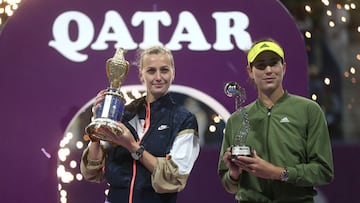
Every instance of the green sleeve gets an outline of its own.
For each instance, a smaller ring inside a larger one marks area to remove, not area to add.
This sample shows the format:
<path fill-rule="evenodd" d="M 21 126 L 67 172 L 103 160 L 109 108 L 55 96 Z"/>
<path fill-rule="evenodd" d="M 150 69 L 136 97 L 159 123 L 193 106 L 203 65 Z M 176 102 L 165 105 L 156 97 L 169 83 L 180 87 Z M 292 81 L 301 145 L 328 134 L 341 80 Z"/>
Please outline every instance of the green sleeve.
<path fill-rule="evenodd" d="M 311 104 L 306 107 L 307 114 L 308 116 L 307 139 L 306 143 L 307 161 L 306 163 L 296 165 L 292 167 L 288 167 L 289 175 L 288 182 L 292 183 L 298 186 L 311 186 L 327 184 L 331 182 L 334 177 L 333 160 L 331 144 L 329 134 L 325 117 L 321 109 L 318 105 Z"/>
<path fill-rule="evenodd" d="M 230 176 L 227 168 L 223 160 L 223 155 L 227 148 L 231 146 L 232 140 L 234 138 L 230 137 L 233 135 L 231 125 L 232 122 L 230 117 L 226 125 L 225 132 L 225 133 L 223 137 L 222 145 L 219 157 L 218 166 L 218 174 L 220 178 L 222 184 L 226 191 L 230 193 L 234 194 L 237 192 L 239 183 L 238 181 L 234 181 Z"/>

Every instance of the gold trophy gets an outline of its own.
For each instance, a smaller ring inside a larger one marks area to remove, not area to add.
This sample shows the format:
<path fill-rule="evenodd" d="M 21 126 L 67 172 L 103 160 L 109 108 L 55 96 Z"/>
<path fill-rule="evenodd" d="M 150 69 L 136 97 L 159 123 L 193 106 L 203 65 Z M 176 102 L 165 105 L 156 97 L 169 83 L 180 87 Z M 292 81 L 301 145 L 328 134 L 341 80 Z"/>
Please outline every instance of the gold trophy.
<path fill-rule="evenodd" d="M 125 100 L 123 95 L 120 90 L 122 84 L 124 80 L 128 73 L 129 67 L 129 62 L 125 60 L 124 55 L 125 51 L 122 47 L 116 50 L 114 57 L 107 60 L 106 65 L 106 70 L 107 76 L 109 80 L 110 86 L 106 89 L 105 96 L 104 100 L 102 102 L 100 107 L 96 109 L 96 111 L 91 123 L 84 129 L 88 135 L 88 136 L 97 138 L 101 140 L 107 141 L 111 141 L 106 135 L 99 132 L 98 131 L 99 128 L 104 127 L 109 128 L 113 133 L 117 135 L 122 133 L 122 129 L 118 127 L 117 122 L 121 120 L 125 104 Z"/>
<path fill-rule="evenodd" d="M 240 117 L 242 121 L 243 122 L 239 125 L 240 127 L 237 134 L 235 135 L 234 139 L 234 143 L 231 147 L 231 153 L 232 153 L 231 157 L 234 158 L 237 156 L 250 156 L 252 155 L 250 146 L 246 146 L 246 140 L 250 129 L 250 125 L 248 115 L 245 108 L 241 105 L 245 102 L 246 98 L 246 94 L 245 89 L 240 86 L 239 86 L 237 82 L 229 82 L 225 85 L 224 90 L 225 94 L 229 97 L 235 97 L 235 105 L 236 111 Z"/>

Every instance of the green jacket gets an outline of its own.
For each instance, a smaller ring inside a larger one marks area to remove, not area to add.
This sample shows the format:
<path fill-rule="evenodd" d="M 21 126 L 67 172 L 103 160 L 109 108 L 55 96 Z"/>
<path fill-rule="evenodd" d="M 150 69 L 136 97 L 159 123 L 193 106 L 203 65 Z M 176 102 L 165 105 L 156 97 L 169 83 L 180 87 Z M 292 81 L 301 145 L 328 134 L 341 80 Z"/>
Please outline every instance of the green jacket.
<path fill-rule="evenodd" d="M 285 92 L 285 93 L 271 109 L 266 108 L 259 99 L 245 107 L 249 117 L 250 125 L 250 131 L 246 143 L 263 159 L 277 166 L 286 167 L 289 172 L 289 178 L 287 182 L 259 178 L 245 171 L 241 175 L 239 181 L 233 181 L 230 177 L 226 166 L 223 160 L 223 155 L 227 148 L 233 144 L 234 136 L 239 129 L 242 119 L 235 111 L 230 117 L 227 122 L 218 164 L 218 172 L 225 190 L 231 193 L 236 193 L 236 199 L 242 202 L 313 202 L 313 197 L 317 194 L 314 186 L 330 183 L 333 179 L 333 167 L 332 150 L 326 121 L 323 113 L 319 105 L 315 102 L 308 99 Z"/>

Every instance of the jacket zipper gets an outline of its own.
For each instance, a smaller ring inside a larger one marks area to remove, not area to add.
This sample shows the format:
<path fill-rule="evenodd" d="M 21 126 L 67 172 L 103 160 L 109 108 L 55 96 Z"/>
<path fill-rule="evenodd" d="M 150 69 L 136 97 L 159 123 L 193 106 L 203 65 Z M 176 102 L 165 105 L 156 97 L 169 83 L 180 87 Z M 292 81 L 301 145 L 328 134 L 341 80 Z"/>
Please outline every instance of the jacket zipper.
<path fill-rule="evenodd" d="M 135 182 L 137 170 L 137 161 L 135 160 L 133 160 L 133 170 L 131 182 L 130 186 L 129 197 L 128 203 L 132 203 L 133 202 L 134 190 L 135 186 Z M 147 132 L 150 126 L 150 116 L 151 118 L 150 111 L 150 104 L 148 103 L 146 107 L 146 113 L 145 122 L 143 128 L 143 135 L 140 140 L 139 138 L 137 141 L 137 142 L 139 145 Z"/>
<path fill-rule="evenodd" d="M 269 143 L 269 139 L 270 120 L 271 115 L 272 107 L 268 108 L 267 109 L 267 119 L 266 136 L 266 153 L 267 159 L 271 164 L 270 148 Z M 270 197 L 271 201 L 273 199 L 272 196 L 273 196 L 272 191 L 272 182 L 271 180 L 267 180 L 267 186 L 269 190 L 266 191 L 271 191 L 269 195 L 270 195 L 271 199 Z"/>
<path fill-rule="evenodd" d="M 272 108 L 267 108 L 267 119 L 266 134 L 266 145 L 265 145 L 266 147 L 267 157 L 269 161 L 271 161 L 270 158 L 269 140 L 269 134 L 270 122 L 271 112 Z"/>

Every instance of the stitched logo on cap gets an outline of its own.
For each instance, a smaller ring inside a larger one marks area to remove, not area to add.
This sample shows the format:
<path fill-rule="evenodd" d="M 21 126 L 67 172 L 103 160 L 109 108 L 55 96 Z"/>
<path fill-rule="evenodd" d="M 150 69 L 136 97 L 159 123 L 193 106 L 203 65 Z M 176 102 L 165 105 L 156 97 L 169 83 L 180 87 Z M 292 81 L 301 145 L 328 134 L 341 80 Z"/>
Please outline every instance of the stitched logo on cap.
<path fill-rule="evenodd" d="M 268 48 L 269 46 L 270 45 L 264 44 L 259 48 Z"/>

